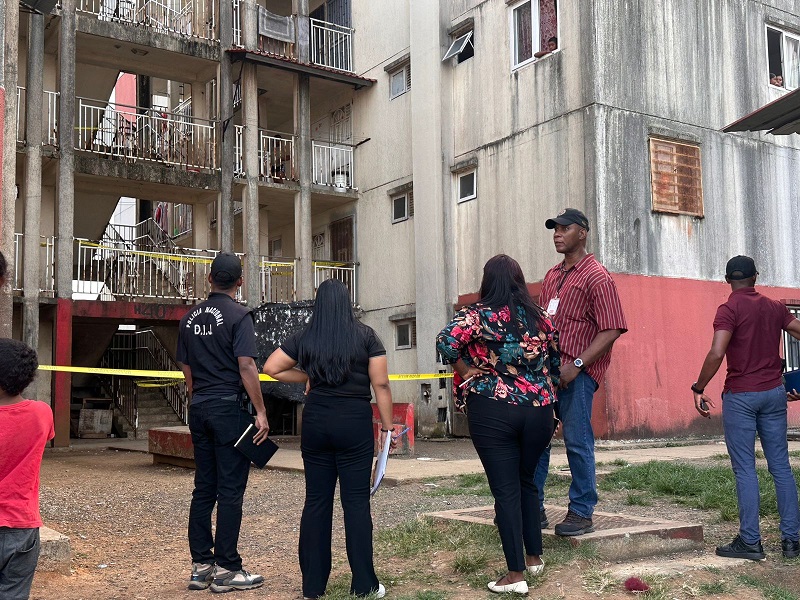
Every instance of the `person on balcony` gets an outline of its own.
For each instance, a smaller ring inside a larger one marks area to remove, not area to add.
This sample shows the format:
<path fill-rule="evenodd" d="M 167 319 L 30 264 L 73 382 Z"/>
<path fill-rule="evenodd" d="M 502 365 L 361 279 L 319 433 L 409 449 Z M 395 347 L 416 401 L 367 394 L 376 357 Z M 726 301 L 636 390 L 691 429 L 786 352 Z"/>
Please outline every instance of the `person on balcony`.
<path fill-rule="evenodd" d="M 211 287 L 209 298 L 185 315 L 179 325 L 177 359 L 184 374 L 190 399 L 189 422 L 196 464 L 194 489 L 189 514 L 188 537 L 193 564 L 188 589 L 203 590 L 210 586 L 213 593 L 254 589 L 263 585 L 263 577 L 243 570 L 241 557 L 237 549 L 242 517 L 243 499 L 250 469 L 250 460 L 233 446 L 253 419 L 243 406 L 240 393 L 243 385 L 256 411 L 255 424 L 259 430 L 254 439 L 258 444 L 268 436 L 269 426 L 261 391 L 258 371 L 254 359 L 256 355 L 254 324 L 250 310 L 235 301 L 236 293 L 243 283 L 241 261 L 234 253 L 219 253 L 213 261 L 208 279 Z M 212 535 L 211 516 L 216 503 L 217 507 L 216 533 Z"/>
<path fill-rule="evenodd" d="M 39 509 L 39 477 L 42 458 L 46 442 L 54 437 L 53 413 L 48 403 L 24 399 L 21 394 L 34 379 L 38 366 L 37 353 L 24 343 L 10 339 L 0 339 L 0 598 L 7 600 L 22 600 L 28 598 L 38 560 L 40 548 L 39 529 L 42 525 Z M 0 260 L 0 280 L 4 277 L 5 260 Z"/>
<path fill-rule="evenodd" d="M 281 382 L 307 383 L 307 398 L 304 411 L 301 444 L 306 484 L 306 497 L 300 525 L 299 553 L 304 600 L 317 599 L 324 595 L 331 569 L 332 515 L 335 486 L 338 477 L 344 516 L 347 554 L 352 573 L 350 593 L 361 596 L 385 597 L 385 589 L 376 576 L 373 563 L 372 521 L 370 511 L 370 481 L 374 444 L 370 386 L 374 392 L 381 420 L 380 449 L 388 442 L 394 447 L 397 443 L 389 434 L 393 430 L 392 401 L 385 348 L 375 332 L 357 320 L 354 314 L 349 290 L 341 281 L 325 280 L 319 287 L 311 320 L 304 330 L 289 337 L 266 361 L 262 371 Z"/>
<path fill-rule="evenodd" d="M 554 408 L 561 364 L 557 333 L 544 310 L 536 305 L 527 288 L 523 272 L 517 261 L 501 253 L 485 263 L 478 302 L 460 310 L 436 338 L 436 348 L 445 363 L 452 364 L 454 372 L 454 392 L 457 408 L 467 413 L 470 436 L 486 473 L 495 504 L 496 520 L 508 571 L 502 578 L 488 583 L 489 590 L 496 593 L 529 593 L 524 573 L 539 574 L 544 569 L 537 489 L 534 484 L 534 474 L 541 455 L 550 442 L 554 431 Z"/>

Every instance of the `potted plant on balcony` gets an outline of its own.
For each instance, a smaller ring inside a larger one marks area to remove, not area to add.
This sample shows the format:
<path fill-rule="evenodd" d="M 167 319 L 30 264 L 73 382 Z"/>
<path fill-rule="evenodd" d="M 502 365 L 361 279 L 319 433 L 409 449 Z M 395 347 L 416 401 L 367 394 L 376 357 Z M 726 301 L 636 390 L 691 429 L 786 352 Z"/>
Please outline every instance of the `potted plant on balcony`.
<path fill-rule="evenodd" d="M 331 173 L 334 188 L 337 188 L 338 191 L 344 191 L 345 188 L 349 187 L 349 169 L 346 167 L 338 167 L 333 169 Z"/>

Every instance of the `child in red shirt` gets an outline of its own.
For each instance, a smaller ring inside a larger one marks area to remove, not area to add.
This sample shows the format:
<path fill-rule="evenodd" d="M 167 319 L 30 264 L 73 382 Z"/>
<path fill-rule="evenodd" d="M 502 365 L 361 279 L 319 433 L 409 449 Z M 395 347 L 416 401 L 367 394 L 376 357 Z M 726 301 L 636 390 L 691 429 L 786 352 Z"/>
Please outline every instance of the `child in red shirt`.
<path fill-rule="evenodd" d="M 20 341 L 0 338 L 0 597 L 4 600 L 24 600 L 28 598 L 39 554 L 39 529 L 42 525 L 39 509 L 39 480 L 42 457 L 46 442 L 54 437 L 53 418 L 51 408 L 43 402 L 22 399 L 21 392 L 33 381 L 38 365 L 35 351 Z"/>

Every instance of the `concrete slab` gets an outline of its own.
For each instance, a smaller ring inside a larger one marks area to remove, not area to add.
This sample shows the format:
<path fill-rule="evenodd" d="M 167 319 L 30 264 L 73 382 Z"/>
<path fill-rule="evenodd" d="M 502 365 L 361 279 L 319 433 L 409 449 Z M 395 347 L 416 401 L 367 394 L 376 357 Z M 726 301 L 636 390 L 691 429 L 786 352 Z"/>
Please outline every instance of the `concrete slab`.
<path fill-rule="evenodd" d="M 593 517 L 595 532 L 580 536 L 560 538 L 568 541 L 575 547 L 585 544 L 594 544 L 600 557 L 610 560 L 624 560 L 691 550 L 702 548 L 703 542 L 703 525 L 697 524 L 595 512 Z M 431 513 L 427 515 L 435 519 L 446 520 L 455 520 L 492 526 L 495 515 L 494 506 L 487 506 Z M 562 521 L 568 512 L 566 508 L 546 505 L 549 521 L 554 524 Z M 555 536 L 553 527 L 542 530 L 543 536 Z"/>
<path fill-rule="evenodd" d="M 41 527 L 40 534 L 41 547 L 37 570 L 45 572 L 55 572 L 66 575 L 70 575 L 71 571 L 71 552 L 70 541 L 68 537 L 58 532 L 47 527 Z"/>
<path fill-rule="evenodd" d="M 632 563 L 621 565 L 614 565 L 608 570 L 611 575 L 619 579 L 625 579 L 632 576 L 664 576 L 669 577 L 693 571 L 703 570 L 709 567 L 723 569 L 739 567 L 753 561 L 742 559 L 733 559 L 720 557 L 713 554 L 704 553 L 700 552 L 671 559 L 650 560 L 642 563 Z"/>

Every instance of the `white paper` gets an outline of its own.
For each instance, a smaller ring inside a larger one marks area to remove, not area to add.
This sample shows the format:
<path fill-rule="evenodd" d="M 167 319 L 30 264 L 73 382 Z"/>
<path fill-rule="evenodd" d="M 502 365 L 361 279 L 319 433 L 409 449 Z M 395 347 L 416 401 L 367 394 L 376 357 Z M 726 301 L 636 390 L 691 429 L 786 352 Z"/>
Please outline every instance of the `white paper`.
<path fill-rule="evenodd" d="M 377 491 L 384 476 L 386 468 L 388 462 L 389 452 L 391 445 L 391 431 L 384 442 L 384 446 L 377 458 L 374 473 L 374 478 L 373 485 L 370 492 L 370 496 L 373 496 Z"/>

